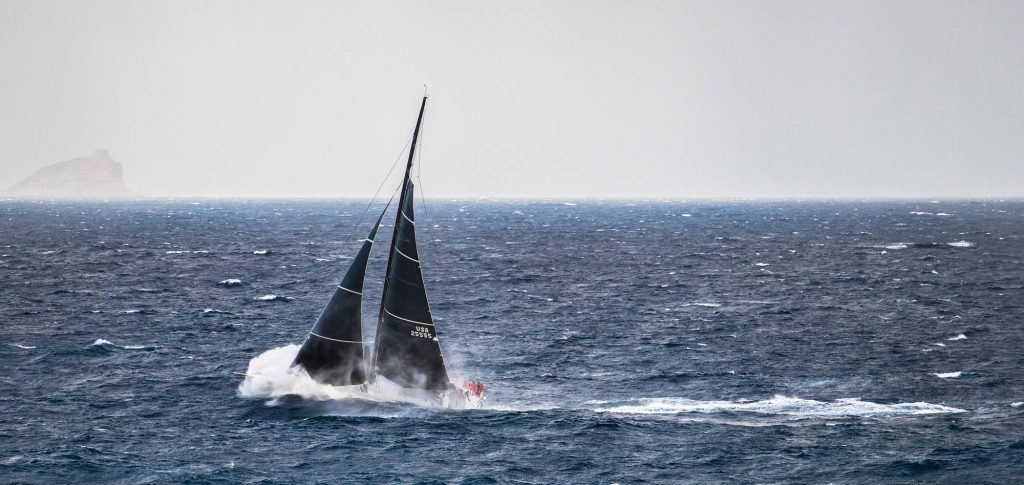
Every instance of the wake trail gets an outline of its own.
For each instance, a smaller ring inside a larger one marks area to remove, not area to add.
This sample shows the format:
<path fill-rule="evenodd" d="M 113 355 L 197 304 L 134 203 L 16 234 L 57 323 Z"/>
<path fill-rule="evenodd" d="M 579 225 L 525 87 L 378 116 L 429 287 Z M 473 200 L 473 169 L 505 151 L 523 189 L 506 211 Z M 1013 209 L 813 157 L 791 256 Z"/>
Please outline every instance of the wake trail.
<path fill-rule="evenodd" d="M 907 415 L 923 415 L 967 412 L 966 410 L 948 406 L 921 402 L 889 404 L 876 403 L 855 398 L 846 398 L 833 401 L 820 401 L 777 395 L 770 399 L 754 401 L 702 401 L 676 397 L 654 398 L 642 398 L 614 405 L 595 408 L 596 412 L 619 414 L 648 415 L 674 415 L 692 413 L 708 414 L 725 413 L 741 413 L 767 415 L 780 415 L 800 417 L 869 417 Z"/>
<path fill-rule="evenodd" d="M 769 399 L 728 401 L 722 400 L 696 400 L 679 397 L 644 397 L 615 401 L 590 401 L 580 404 L 561 404 L 549 402 L 516 402 L 486 403 L 478 410 L 514 413 L 556 411 L 560 410 L 593 412 L 614 415 L 648 416 L 736 414 L 806 418 L 833 418 L 931 415 L 969 412 L 960 408 L 923 402 L 884 404 L 852 398 L 822 401 L 777 395 Z M 250 360 L 243 382 L 238 387 L 238 395 L 245 398 L 268 399 L 271 406 L 278 397 L 293 396 L 316 401 L 343 401 L 366 404 L 409 404 L 424 408 L 443 409 L 384 389 L 369 393 L 358 390 L 358 386 L 335 386 L 317 383 L 301 367 L 292 365 L 300 345 L 290 344 L 268 350 Z M 365 415 L 365 409 L 360 409 L 359 414 Z"/>

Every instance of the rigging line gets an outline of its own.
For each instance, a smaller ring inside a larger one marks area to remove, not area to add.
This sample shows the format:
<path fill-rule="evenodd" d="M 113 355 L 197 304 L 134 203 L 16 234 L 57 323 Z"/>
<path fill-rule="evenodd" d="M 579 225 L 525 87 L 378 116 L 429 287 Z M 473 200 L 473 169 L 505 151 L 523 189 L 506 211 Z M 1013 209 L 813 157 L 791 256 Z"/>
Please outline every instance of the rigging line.
<path fill-rule="evenodd" d="M 411 136 L 403 146 L 385 177 L 374 193 L 369 202 L 353 225 L 348 237 L 349 241 L 355 236 L 355 232 L 361 222 L 376 199 L 381 190 L 390 178 L 402 156 L 411 143 Z M 394 197 L 394 194 L 392 194 L 392 201 Z"/>

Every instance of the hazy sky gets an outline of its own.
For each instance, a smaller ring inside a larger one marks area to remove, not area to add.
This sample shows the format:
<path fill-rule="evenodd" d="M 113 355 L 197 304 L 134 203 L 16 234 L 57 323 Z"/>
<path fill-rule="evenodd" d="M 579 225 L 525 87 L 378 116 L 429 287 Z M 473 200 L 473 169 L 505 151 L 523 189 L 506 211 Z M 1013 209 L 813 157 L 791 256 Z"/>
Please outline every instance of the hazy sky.
<path fill-rule="evenodd" d="M 101 146 L 125 166 L 127 184 L 146 195 L 369 197 L 410 136 L 424 82 L 430 89 L 422 152 L 423 186 L 426 196 L 569 197 L 643 197 L 1024 196 L 1024 2 L 968 1 L 528 1 L 362 2 L 328 1 L 0 1 L 0 187 L 6 187 L 45 164 L 87 155 Z"/>

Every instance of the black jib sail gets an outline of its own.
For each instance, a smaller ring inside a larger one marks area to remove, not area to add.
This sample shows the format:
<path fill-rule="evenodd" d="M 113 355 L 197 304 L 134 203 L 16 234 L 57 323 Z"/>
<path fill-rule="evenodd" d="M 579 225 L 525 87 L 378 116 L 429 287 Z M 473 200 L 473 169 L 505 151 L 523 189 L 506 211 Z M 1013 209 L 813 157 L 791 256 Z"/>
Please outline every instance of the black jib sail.
<path fill-rule="evenodd" d="M 410 174 L 426 101 L 424 96 L 414 133 L 407 164 L 389 256 L 376 336 L 373 366 L 374 375 L 383 377 L 403 387 L 436 391 L 448 389 L 450 384 L 435 328 L 430 312 L 416 242 L 413 202 L 414 187 L 410 179 Z"/>
<path fill-rule="evenodd" d="M 351 265 L 298 352 L 293 365 L 301 365 L 311 377 L 320 383 L 334 385 L 357 385 L 367 382 L 365 369 L 361 325 L 361 307 L 364 278 L 368 259 L 379 226 L 384 215 L 383 212 L 376 222 Z"/>

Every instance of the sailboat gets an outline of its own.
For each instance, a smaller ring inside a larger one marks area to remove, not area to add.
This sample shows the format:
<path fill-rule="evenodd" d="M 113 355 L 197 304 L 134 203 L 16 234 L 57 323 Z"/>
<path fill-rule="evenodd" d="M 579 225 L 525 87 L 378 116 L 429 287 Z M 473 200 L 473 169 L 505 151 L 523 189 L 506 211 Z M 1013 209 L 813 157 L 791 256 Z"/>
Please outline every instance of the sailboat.
<path fill-rule="evenodd" d="M 479 407 L 483 401 L 483 387 L 480 383 L 451 380 L 442 352 L 435 323 L 429 307 L 416 239 L 413 183 L 410 177 L 427 99 L 423 96 L 411 143 L 398 202 L 377 322 L 376 335 L 370 358 L 366 359 L 362 334 L 362 296 L 368 260 L 387 207 L 381 213 L 337 287 L 298 351 L 292 365 L 300 368 L 318 383 L 335 386 L 349 386 L 368 397 L 401 395 L 404 400 L 423 400 L 430 404 L 456 408 Z"/>

